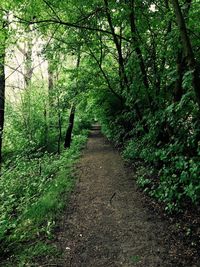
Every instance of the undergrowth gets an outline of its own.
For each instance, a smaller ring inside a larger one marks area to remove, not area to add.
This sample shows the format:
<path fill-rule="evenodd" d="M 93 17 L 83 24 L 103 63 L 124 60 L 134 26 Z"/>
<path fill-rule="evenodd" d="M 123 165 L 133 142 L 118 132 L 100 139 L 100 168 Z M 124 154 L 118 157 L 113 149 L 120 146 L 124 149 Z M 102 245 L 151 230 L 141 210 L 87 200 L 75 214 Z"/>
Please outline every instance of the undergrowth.
<path fill-rule="evenodd" d="M 74 136 L 71 148 L 61 153 L 61 155 L 47 153 L 37 152 L 28 156 L 16 159 L 9 168 L 3 167 L 0 186 L 0 251 L 2 266 L 37 266 L 37 262 L 49 255 L 56 255 L 56 248 L 48 242 L 53 238 L 54 230 L 58 216 L 66 205 L 68 196 L 74 185 L 73 166 L 80 154 L 80 150 L 85 144 L 87 137 L 87 132 L 86 130 Z"/>
<path fill-rule="evenodd" d="M 110 117 L 108 122 L 106 115 L 101 117 L 103 131 L 109 139 L 122 149 L 122 153 L 125 160 L 135 165 L 137 170 L 138 184 L 141 188 L 151 196 L 155 198 L 160 202 L 164 203 L 167 212 L 181 211 L 190 206 L 197 206 L 200 202 L 200 138 L 199 115 L 198 107 L 194 102 L 193 97 L 190 92 L 183 96 L 180 102 L 166 105 L 165 109 L 160 109 L 153 112 L 146 112 L 143 116 L 142 120 L 130 120 L 134 112 L 125 110 L 115 117 L 109 111 Z"/>

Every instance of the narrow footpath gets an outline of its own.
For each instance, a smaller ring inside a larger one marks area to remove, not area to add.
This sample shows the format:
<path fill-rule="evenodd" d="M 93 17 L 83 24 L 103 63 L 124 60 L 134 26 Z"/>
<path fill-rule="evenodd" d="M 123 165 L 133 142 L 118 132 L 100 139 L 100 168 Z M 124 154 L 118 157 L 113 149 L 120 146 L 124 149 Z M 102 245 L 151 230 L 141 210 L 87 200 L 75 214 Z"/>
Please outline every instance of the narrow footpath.
<path fill-rule="evenodd" d="M 134 180 L 134 175 L 126 168 L 120 155 L 101 134 L 98 128 L 94 128 L 91 133 L 87 146 L 83 153 L 82 157 L 78 166 L 78 179 L 75 191 L 72 195 L 70 201 L 66 214 L 63 219 L 60 232 L 58 238 L 63 250 L 64 257 L 63 262 L 60 266 L 65 267 L 116 267 L 120 266 L 127 267 L 131 266 L 144 267 L 175 267 L 170 263 L 169 250 L 166 240 L 168 235 L 166 223 L 152 212 L 144 204 L 143 194 L 138 190 Z"/>

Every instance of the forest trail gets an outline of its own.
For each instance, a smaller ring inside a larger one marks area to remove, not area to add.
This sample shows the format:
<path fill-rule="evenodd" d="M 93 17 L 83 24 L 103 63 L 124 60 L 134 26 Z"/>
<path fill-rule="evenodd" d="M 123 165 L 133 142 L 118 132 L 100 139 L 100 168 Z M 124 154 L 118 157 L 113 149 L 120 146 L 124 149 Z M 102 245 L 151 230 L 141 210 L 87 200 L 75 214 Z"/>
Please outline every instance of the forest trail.
<path fill-rule="evenodd" d="M 127 267 L 131 266 L 146 267 L 168 267 L 173 266 L 169 261 L 168 248 L 165 241 L 168 236 L 165 223 L 160 218 L 145 207 L 143 196 L 138 190 L 134 183 L 133 174 L 129 173 L 129 169 L 125 167 L 120 155 L 101 134 L 98 128 L 94 128 L 91 132 L 90 137 L 78 166 L 78 177 L 77 186 L 72 196 L 61 226 L 58 236 L 59 243 L 64 251 L 64 259 L 60 266 L 67 267 L 116 267 L 120 266 Z"/>

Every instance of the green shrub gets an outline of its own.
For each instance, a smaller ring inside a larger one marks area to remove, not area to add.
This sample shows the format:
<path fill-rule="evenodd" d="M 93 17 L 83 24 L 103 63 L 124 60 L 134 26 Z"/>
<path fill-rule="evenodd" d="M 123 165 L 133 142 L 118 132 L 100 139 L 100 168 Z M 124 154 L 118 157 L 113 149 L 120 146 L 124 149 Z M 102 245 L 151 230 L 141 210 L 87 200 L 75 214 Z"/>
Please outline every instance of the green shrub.
<path fill-rule="evenodd" d="M 165 109 L 154 114 L 150 114 L 144 117 L 143 121 L 139 121 L 131 132 L 132 138 L 125 143 L 123 154 L 124 158 L 129 161 L 138 161 L 143 162 L 146 166 L 147 171 L 141 175 L 139 170 L 138 183 L 152 196 L 156 197 L 160 201 L 164 202 L 168 211 L 179 210 L 188 202 L 197 205 L 200 201 L 200 145 L 198 141 L 199 132 L 198 115 L 198 108 L 194 103 L 190 95 L 185 95 L 179 103 L 172 104 Z M 144 123 L 149 131 L 145 132 L 144 130 Z M 150 169 L 154 169 L 151 175 L 148 174 Z"/>
<path fill-rule="evenodd" d="M 24 266 L 33 262 L 35 255 L 38 257 L 47 250 L 52 250 L 45 247 L 46 240 L 51 239 L 57 216 L 66 204 L 67 198 L 74 185 L 74 179 L 72 176 L 72 167 L 79 155 L 81 149 L 85 143 L 87 138 L 87 132 L 83 132 L 78 135 L 74 136 L 71 148 L 65 151 L 60 155 L 46 153 L 42 154 L 40 152 L 32 154 L 27 157 L 18 158 L 9 169 L 4 168 L 2 172 L 0 187 L 1 194 L 0 197 L 0 230 L 1 256 L 7 255 L 12 256 L 13 266 Z M 40 243 L 43 239 L 44 243 Z"/>

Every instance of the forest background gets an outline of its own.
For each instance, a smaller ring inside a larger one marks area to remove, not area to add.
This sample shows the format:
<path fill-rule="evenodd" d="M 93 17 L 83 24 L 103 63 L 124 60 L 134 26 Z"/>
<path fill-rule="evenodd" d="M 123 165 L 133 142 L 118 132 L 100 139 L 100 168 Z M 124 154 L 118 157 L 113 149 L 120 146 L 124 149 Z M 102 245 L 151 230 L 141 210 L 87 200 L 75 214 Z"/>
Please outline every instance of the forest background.
<path fill-rule="evenodd" d="M 58 1 L 36 0 L 32 1 L 12 0 L 6 1 L 2 0 L 0 6 L 0 150 L 1 157 L 0 204 L 0 239 L 3 259 L 7 258 L 21 267 L 44 254 L 52 253 L 52 247 L 47 246 L 44 240 L 51 239 L 57 216 L 63 209 L 67 194 L 73 188 L 72 167 L 86 141 L 89 127 L 95 118 L 101 124 L 103 133 L 120 149 L 125 159 L 136 167 L 138 179 L 138 185 L 164 205 L 166 212 L 182 212 L 190 207 L 198 207 L 200 199 L 200 125 L 199 121 L 200 95 L 200 28 L 199 24 L 200 6 L 199 0 L 166 0 L 158 1 L 118 0 Z"/>

